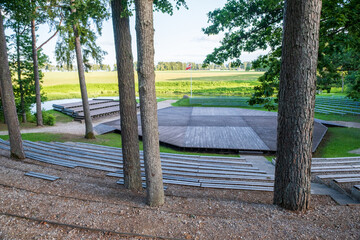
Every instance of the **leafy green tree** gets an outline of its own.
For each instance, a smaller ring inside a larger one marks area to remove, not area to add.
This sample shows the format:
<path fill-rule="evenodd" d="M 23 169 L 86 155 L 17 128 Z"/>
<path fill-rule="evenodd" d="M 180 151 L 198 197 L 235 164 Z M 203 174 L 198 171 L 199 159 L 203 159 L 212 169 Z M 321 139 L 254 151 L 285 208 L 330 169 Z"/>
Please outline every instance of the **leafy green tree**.
<path fill-rule="evenodd" d="M 262 68 L 268 69 L 264 76 L 259 79 L 260 85 L 255 88 L 255 92 L 249 104 L 257 104 L 261 103 L 270 109 L 276 108 L 278 87 L 280 68 L 283 9 L 284 2 L 281 0 L 271 0 L 267 1 L 263 0 L 229 0 L 222 9 L 216 9 L 208 14 L 210 26 L 204 29 L 204 33 L 211 35 L 225 32 L 225 36 L 220 47 L 214 49 L 214 51 L 206 57 L 204 63 L 207 64 L 213 63 L 218 64 L 228 61 L 232 61 L 232 65 L 237 65 L 241 64 L 240 57 L 242 52 L 252 52 L 260 49 L 265 50 L 269 50 L 269 54 L 259 57 L 253 64 L 253 68 Z M 340 0 L 323 0 L 322 18 L 320 26 L 320 34 L 318 76 L 318 87 L 321 89 L 329 89 L 336 81 L 340 83 L 339 73 L 346 73 L 345 81 L 352 86 L 352 96 L 356 96 L 356 84 L 359 82 L 353 80 L 353 72 L 358 72 L 360 64 L 359 51 L 360 42 L 359 31 L 358 32 L 360 22 L 359 15 L 359 6 L 358 1 Z"/>
<path fill-rule="evenodd" d="M 25 32 L 24 30 L 20 36 L 17 31 L 8 39 L 13 42 L 10 46 L 10 52 L 9 56 L 10 62 L 10 68 L 13 77 L 15 98 L 17 103 L 18 109 L 20 109 L 20 114 L 22 117 L 23 122 L 26 122 L 26 116 L 29 111 L 32 104 L 36 103 L 36 96 L 33 66 L 32 53 L 32 42 L 30 34 L 30 29 L 25 27 Z M 48 57 L 39 50 L 38 57 L 38 65 L 40 68 L 44 67 L 44 63 L 48 61 Z M 42 82 L 43 74 L 41 70 L 38 70 L 38 79 L 40 84 Z M 46 100 L 46 96 L 43 93 L 41 96 L 41 101 Z"/>
<path fill-rule="evenodd" d="M 38 51 L 41 50 L 37 48 L 36 24 L 36 20 L 39 23 L 43 23 L 45 19 L 44 13 L 45 11 L 39 13 L 38 8 L 41 7 L 45 8 L 46 0 L 31 0 L 31 11 L 27 14 L 31 14 L 30 18 L 31 26 L 32 50 L 33 70 L 33 74 L 35 86 L 35 90 L 36 112 L 36 116 L 37 126 L 43 126 L 43 122 L 41 102 L 42 102 L 41 95 L 41 86 L 40 84 L 42 76 L 39 70 L 39 66 L 41 69 L 41 62 L 39 62 L 39 56 L 40 58 Z"/>
<path fill-rule="evenodd" d="M 85 80 L 85 70 L 90 68 L 89 61 L 91 57 L 96 62 L 100 64 L 105 53 L 96 43 L 97 34 L 101 34 L 103 20 L 107 19 L 109 15 L 107 8 L 108 1 L 104 0 L 66 0 L 61 1 L 62 7 L 60 8 L 61 14 L 64 18 L 64 25 L 60 27 L 60 41 L 57 42 L 56 47 L 56 58 L 59 63 L 64 64 L 71 68 L 74 57 L 76 57 L 79 79 L 86 128 L 85 133 L 85 138 L 95 138 L 90 111 Z"/>
<path fill-rule="evenodd" d="M 356 76 L 360 74 L 359 70 L 360 62 L 360 35 L 359 31 L 360 27 L 360 5 L 359 1 L 337 0 L 328 0 L 323 2 L 322 19 L 320 33 L 320 37 L 318 75 L 318 88 L 330 92 L 330 88 L 333 86 L 341 87 L 342 77 L 349 86 L 348 96 L 352 98 L 358 99 L 360 98 L 355 96 L 359 95 L 359 82 L 355 80 Z"/>
<path fill-rule="evenodd" d="M 25 155 L 22 143 L 18 118 L 17 116 L 15 103 L 13 90 L 11 81 L 11 77 L 9 68 L 7 50 L 5 31 L 3 24 L 3 12 L 4 2 L 1 2 L 0 7 L 0 75 L 1 95 L 1 99 L 6 122 L 8 127 L 9 136 L 10 144 L 10 156 L 19 159 L 24 159 Z"/>
<path fill-rule="evenodd" d="M 30 108 L 31 104 L 35 103 L 35 89 L 38 88 L 39 96 L 40 98 L 40 82 L 43 74 L 37 70 L 36 75 L 33 70 L 32 49 L 33 42 L 31 36 L 30 26 L 31 18 L 30 12 L 31 8 L 30 2 L 25 0 L 20 0 L 15 3 L 9 4 L 8 18 L 6 22 L 6 27 L 12 30 L 13 34 L 8 38 L 10 43 L 9 56 L 11 60 L 10 65 L 15 84 L 14 87 L 15 95 L 23 122 L 26 122 L 26 115 Z M 35 65 L 42 67 L 47 59 L 46 55 L 42 54 L 40 50 L 39 55 L 39 63 L 37 60 Z M 40 105 L 41 103 L 41 97 L 40 99 Z"/>
<path fill-rule="evenodd" d="M 20 100 L 20 109 L 20 114 L 22 117 L 22 121 L 26 123 L 26 109 L 25 96 L 24 84 L 28 84 L 28 81 L 23 81 L 22 77 L 23 68 L 25 67 L 27 58 L 22 65 L 22 52 L 25 51 L 26 47 L 29 43 L 28 39 L 29 33 L 28 29 L 27 29 L 30 17 L 26 13 L 29 8 L 25 1 L 21 0 L 16 3 L 8 3 L 8 13 L 9 17 L 5 25 L 6 28 L 9 28 L 15 33 L 11 35 L 11 40 L 10 47 L 13 47 L 12 55 L 9 57 L 14 60 L 10 62 L 10 67 L 13 76 L 17 73 L 17 88 L 14 94 L 19 96 Z"/>

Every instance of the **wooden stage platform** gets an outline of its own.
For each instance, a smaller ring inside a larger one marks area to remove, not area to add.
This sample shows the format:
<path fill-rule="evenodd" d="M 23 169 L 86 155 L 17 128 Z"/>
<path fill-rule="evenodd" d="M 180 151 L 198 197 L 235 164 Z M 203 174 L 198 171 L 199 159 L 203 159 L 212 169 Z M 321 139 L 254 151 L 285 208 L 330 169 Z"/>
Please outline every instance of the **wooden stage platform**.
<path fill-rule="evenodd" d="M 182 148 L 197 149 L 239 150 L 242 151 L 253 151 L 272 152 L 276 151 L 277 121 L 277 114 L 278 113 L 236 108 L 190 107 L 171 107 L 158 110 L 159 134 L 160 142 Z M 313 151 L 315 151 L 327 131 L 327 127 L 316 120 L 314 130 Z M 96 131 L 100 133 L 113 132 L 121 131 L 120 126 L 120 120 L 116 120 L 101 124 L 95 127 Z M 138 114 L 139 130 L 139 136 L 141 136 L 140 116 Z"/>

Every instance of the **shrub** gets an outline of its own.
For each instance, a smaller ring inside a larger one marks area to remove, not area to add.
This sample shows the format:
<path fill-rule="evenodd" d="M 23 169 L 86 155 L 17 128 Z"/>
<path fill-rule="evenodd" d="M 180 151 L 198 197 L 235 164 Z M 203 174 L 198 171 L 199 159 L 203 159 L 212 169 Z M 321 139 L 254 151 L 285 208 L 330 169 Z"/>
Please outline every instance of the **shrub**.
<path fill-rule="evenodd" d="M 52 114 L 51 114 L 46 111 L 42 111 L 43 123 L 44 125 L 53 126 L 55 125 L 56 121 L 56 117 Z M 36 113 L 34 114 L 35 118 L 36 119 L 37 119 L 36 117 Z"/>

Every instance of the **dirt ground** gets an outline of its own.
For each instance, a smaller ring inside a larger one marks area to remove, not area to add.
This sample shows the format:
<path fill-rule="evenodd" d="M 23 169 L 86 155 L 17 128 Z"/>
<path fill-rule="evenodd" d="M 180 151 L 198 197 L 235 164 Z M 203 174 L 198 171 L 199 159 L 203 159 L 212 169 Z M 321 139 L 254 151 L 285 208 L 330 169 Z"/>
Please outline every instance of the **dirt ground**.
<path fill-rule="evenodd" d="M 145 205 L 145 192 L 132 192 L 117 184 L 117 178 L 107 177 L 105 172 L 80 168 L 73 169 L 40 163 L 32 160 L 15 161 L 5 157 L 0 157 L 0 239 L 189 239 L 360 239 L 360 206 L 337 206 L 328 196 L 313 196 L 310 210 L 305 213 L 286 211 L 272 204 L 272 193 L 255 191 L 215 190 L 169 185 L 166 191 L 166 202 L 163 206 L 156 208 Z M 61 179 L 51 182 L 23 175 L 29 171 L 33 171 L 61 177 Z"/>

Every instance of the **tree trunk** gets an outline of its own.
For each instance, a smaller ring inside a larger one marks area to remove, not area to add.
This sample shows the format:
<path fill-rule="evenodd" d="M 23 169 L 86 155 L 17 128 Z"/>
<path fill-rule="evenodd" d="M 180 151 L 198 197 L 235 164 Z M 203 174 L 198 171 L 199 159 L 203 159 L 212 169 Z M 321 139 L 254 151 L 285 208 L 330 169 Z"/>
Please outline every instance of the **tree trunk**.
<path fill-rule="evenodd" d="M 11 157 L 19 159 L 25 158 L 20 131 L 18 118 L 17 115 L 14 96 L 9 67 L 5 35 L 4 30 L 3 23 L 2 10 L 0 6 L 0 68 L 1 94 L 4 114 L 8 128 L 10 143 L 10 151 Z"/>
<path fill-rule="evenodd" d="M 153 1 L 135 0 L 136 20 L 137 45 L 138 57 L 138 77 L 139 83 L 140 105 L 141 120 L 143 141 L 147 194 L 147 203 L 151 206 L 158 206 L 164 204 L 164 195 L 159 147 L 158 123 L 157 116 L 157 105 L 155 89 L 154 56 L 154 39 L 153 16 Z"/>
<path fill-rule="evenodd" d="M 80 37 L 76 25 L 73 25 L 74 34 L 75 38 L 75 47 L 77 63 L 79 79 L 81 93 L 85 123 L 85 138 L 90 139 L 95 139 L 95 135 L 93 129 L 92 121 L 90 113 L 90 109 L 88 99 L 86 86 L 85 79 L 85 74 L 83 60 L 81 49 Z M 70 11 L 74 12 L 77 10 L 73 9 Z M 74 0 L 72 0 L 73 3 Z"/>
<path fill-rule="evenodd" d="M 35 23 L 35 19 L 32 19 L 31 22 L 32 46 L 32 53 L 34 72 L 35 89 L 36 99 L 36 112 L 37 122 L 37 126 L 43 126 L 42 112 L 41 105 L 40 85 L 39 74 L 38 65 L 38 61 L 36 43 Z"/>
<path fill-rule="evenodd" d="M 26 123 L 26 117 L 25 104 L 24 95 L 24 91 L 22 83 L 21 74 L 21 68 L 20 49 L 20 32 L 19 27 L 17 27 L 16 32 L 16 41 L 17 59 L 17 72 L 19 85 L 20 95 L 20 105 L 22 118 L 22 122 L 25 123 Z"/>
<path fill-rule="evenodd" d="M 305 0 L 301 1 L 289 0 L 285 2 L 284 26 L 282 50 L 282 58 L 280 78 L 279 100 L 278 123 L 277 152 L 277 159 L 275 177 L 274 203 L 280 206 L 290 210 L 304 211 L 308 209 L 310 200 L 312 143 L 316 84 L 316 75 L 321 4 L 321 0 Z"/>
<path fill-rule="evenodd" d="M 124 173 L 124 180 L 126 188 L 134 190 L 141 190 L 142 188 L 139 150 L 138 129 L 135 88 L 133 65 L 133 58 L 132 54 L 130 29 L 128 16 L 120 17 L 127 5 L 127 0 L 112 0 L 111 3 L 116 53 L 118 79 L 120 106 L 121 128 L 122 147 L 123 151 Z"/>

